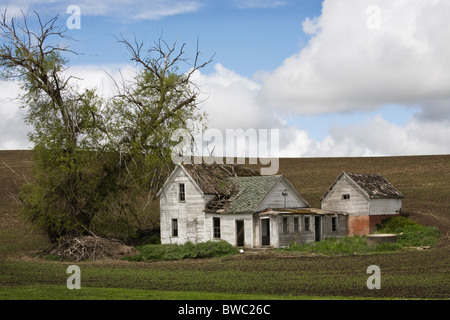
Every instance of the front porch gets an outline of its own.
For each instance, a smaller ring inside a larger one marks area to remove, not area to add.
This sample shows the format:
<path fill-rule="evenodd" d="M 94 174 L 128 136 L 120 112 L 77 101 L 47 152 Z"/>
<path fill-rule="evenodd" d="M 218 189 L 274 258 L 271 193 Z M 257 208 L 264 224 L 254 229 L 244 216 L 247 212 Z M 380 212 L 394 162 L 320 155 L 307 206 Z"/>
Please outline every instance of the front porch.
<path fill-rule="evenodd" d="M 292 243 L 297 243 L 301 244 L 315 241 L 319 241 L 325 238 L 345 236 L 348 234 L 348 216 L 345 214 L 313 208 L 299 208 L 297 209 L 268 209 L 254 214 L 254 248 L 272 248 L 285 247 Z"/>

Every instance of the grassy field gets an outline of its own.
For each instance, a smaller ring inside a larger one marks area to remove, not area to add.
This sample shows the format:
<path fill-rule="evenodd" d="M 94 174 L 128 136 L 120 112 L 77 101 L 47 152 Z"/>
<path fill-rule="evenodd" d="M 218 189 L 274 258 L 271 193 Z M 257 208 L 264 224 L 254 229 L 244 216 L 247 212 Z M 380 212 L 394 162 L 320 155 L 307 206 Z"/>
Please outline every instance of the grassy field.
<path fill-rule="evenodd" d="M 18 206 L 10 196 L 16 194 L 20 185 L 30 173 L 30 151 L 0 151 L 0 299 L 238 299 L 354 299 L 358 298 L 377 299 L 450 299 L 450 191 L 450 156 L 299 159 L 281 159 L 279 173 L 287 176 L 312 206 L 320 207 L 319 199 L 342 171 L 382 174 L 404 194 L 404 211 L 411 219 L 428 226 L 433 226 L 440 230 L 442 237 L 441 241 L 431 249 L 425 250 L 410 249 L 396 253 L 323 255 L 309 252 L 304 254 L 273 251 L 256 254 L 248 253 L 216 258 L 149 262 L 121 261 L 89 261 L 76 263 L 81 269 L 81 290 L 69 290 L 66 286 L 68 275 L 65 270 L 71 263 L 45 260 L 36 257 L 36 253 L 47 247 L 46 237 L 31 229 L 29 223 L 17 221 Z M 369 290 L 365 284 L 369 276 L 366 272 L 369 265 L 378 265 L 381 271 L 381 290 Z"/>

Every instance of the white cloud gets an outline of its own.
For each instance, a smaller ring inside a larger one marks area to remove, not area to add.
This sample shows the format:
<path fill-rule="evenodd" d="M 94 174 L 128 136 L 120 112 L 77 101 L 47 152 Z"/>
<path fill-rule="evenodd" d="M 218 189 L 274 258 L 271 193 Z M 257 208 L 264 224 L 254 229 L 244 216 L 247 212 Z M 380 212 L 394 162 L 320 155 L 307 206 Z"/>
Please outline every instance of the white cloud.
<path fill-rule="evenodd" d="M 202 105 L 202 110 L 208 114 L 208 127 L 222 130 L 234 128 L 240 128 L 244 129 L 253 128 L 269 128 L 279 126 L 280 120 L 273 116 L 273 110 L 265 109 L 258 99 L 258 96 L 261 88 L 259 84 L 228 69 L 220 64 L 216 64 L 213 73 L 206 75 L 201 75 L 197 82 L 203 93 L 199 100 L 206 100 Z"/>
<path fill-rule="evenodd" d="M 24 122 L 24 116 L 26 112 L 21 106 L 20 101 L 16 99 L 21 92 L 19 83 L 15 81 L 0 81 L 0 150 L 17 149 L 28 149 L 33 146 L 28 141 L 27 135 L 30 129 Z"/>
<path fill-rule="evenodd" d="M 381 156 L 437 154 L 448 154 L 450 151 L 450 121 L 440 122 L 423 122 L 419 121 L 415 118 L 411 118 L 405 127 L 399 126 L 388 121 L 379 115 L 371 119 L 346 126 L 334 125 L 329 128 L 329 135 L 321 141 L 317 141 L 309 137 L 305 132 L 291 128 L 295 139 L 291 139 L 291 145 L 282 152 L 282 156 L 301 157 L 312 157 Z"/>
<path fill-rule="evenodd" d="M 264 9 L 269 8 L 274 8 L 286 5 L 286 1 L 282 1 L 278 0 L 277 1 L 271 0 L 234 0 L 234 1 L 238 8 L 243 9 L 251 9 L 260 8 Z"/>
<path fill-rule="evenodd" d="M 66 77 L 70 75 L 74 77 L 72 83 L 77 85 L 81 89 L 90 89 L 95 88 L 100 95 L 104 97 L 110 97 L 118 92 L 116 90 L 116 85 L 120 85 L 121 81 L 131 81 L 138 70 L 129 64 L 110 64 L 108 65 L 78 65 L 69 67 L 66 72 Z"/>
<path fill-rule="evenodd" d="M 28 140 L 28 133 L 34 129 L 25 124 L 24 119 L 27 111 L 21 107 L 21 101 L 17 99 L 22 92 L 18 81 L 0 81 L 0 150 L 5 149 L 29 149 L 33 146 Z M 66 72 L 66 76 L 74 76 L 71 83 L 78 86 L 79 90 L 96 88 L 98 93 L 105 97 L 110 97 L 116 93 L 115 89 L 114 80 L 118 83 L 123 79 L 126 81 L 131 80 L 135 73 L 136 69 L 130 65 L 109 65 L 95 66 L 91 65 L 77 66 L 70 67 Z"/>
<path fill-rule="evenodd" d="M 272 107 L 289 109 L 302 114 L 314 114 L 374 109 L 386 103 L 415 104 L 419 101 L 426 102 L 430 100 L 450 98 L 450 73 L 445 71 L 450 69 L 450 21 L 447 17 L 450 13 L 450 2 L 443 0 L 428 1 L 414 0 L 407 1 L 397 0 L 354 0 L 336 1 L 324 0 L 321 16 L 312 20 L 308 19 L 303 22 L 304 31 L 312 35 L 309 44 L 298 53 L 286 59 L 281 66 L 272 72 L 261 75 L 263 97 Z M 372 5 L 379 9 L 378 15 L 369 9 Z"/>
<path fill-rule="evenodd" d="M 190 13 L 197 11 L 203 6 L 199 1 L 165 0 L 112 0 L 100 1 L 82 0 L 74 1 L 68 0 L 64 1 L 46 0 L 38 0 L 34 1 L 28 0 L 15 1 L 14 5 L 8 5 L 8 11 L 10 15 L 17 15 L 22 9 L 25 13 L 30 9 L 45 12 L 52 12 L 66 14 L 66 10 L 71 5 L 79 6 L 81 11 L 81 16 L 106 16 L 120 19 L 124 21 L 130 20 L 158 20 L 168 16 Z M 4 5 L 0 8 L 4 9 L 7 5 Z"/>

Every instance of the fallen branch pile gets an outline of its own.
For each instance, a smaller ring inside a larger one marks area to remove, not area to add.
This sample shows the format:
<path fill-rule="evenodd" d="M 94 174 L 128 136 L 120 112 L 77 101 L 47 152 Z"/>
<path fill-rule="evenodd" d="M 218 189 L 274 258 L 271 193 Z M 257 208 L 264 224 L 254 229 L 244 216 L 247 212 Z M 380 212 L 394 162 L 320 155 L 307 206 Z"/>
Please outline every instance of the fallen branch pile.
<path fill-rule="evenodd" d="M 61 242 L 51 253 L 59 256 L 64 261 L 79 261 L 88 260 L 111 259 L 118 259 L 127 255 L 132 255 L 138 252 L 134 248 L 123 244 L 120 240 L 103 238 L 95 236 L 86 236 L 82 237 L 75 237 Z"/>

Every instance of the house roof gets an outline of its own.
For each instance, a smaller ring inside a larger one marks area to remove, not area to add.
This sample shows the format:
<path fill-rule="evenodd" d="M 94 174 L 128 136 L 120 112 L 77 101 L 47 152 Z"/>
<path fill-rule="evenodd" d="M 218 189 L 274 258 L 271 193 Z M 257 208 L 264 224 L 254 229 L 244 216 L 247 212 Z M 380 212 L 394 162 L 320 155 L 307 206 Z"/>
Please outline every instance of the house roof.
<path fill-rule="evenodd" d="M 203 192 L 205 194 L 215 195 L 230 196 L 237 194 L 238 189 L 234 181 L 229 179 L 235 177 L 243 177 L 260 176 L 259 170 L 252 169 L 241 165 L 221 164 L 202 164 L 184 164 L 182 165 L 191 177 Z"/>
<path fill-rule="evenodd" d="M 234 199 L 232 199 L 229 206 L 225 212 L 241 213 L 244 212 L 255 212 L 262 201 L 275 184 L 283 178 L 280 175 L 276 176 L 268 176 L 246 177 L 234 177 L 229 179 L 238 186 L 239 192 Z"/>
<path fill-rule="evenodd" d="M 283 175 L 269 176 L 261 176 L 258 170 L 252 169 L 241 165 L 219 164 L 180 164 L 171 174 L 158 194 L 158 197 L 178 170 L 184 170 L 192 180 L 197 188 L 206 195 L 212 196 L 206 205 L 205 212 L 214 213 L 252 213 L 256 211 L 264 199 L 279 181 L 283 180 L 285 185 L 292 190 L 295 197 L 309 207 L 308 203 L 288 180 Z"/>
<path fill-rule="evenodd" d="M 377 174 L 359 174 L 345 172 L 348 176 L 360 187 L 366 192 L 371 199 L 384 198 L 396 198 L 400 199 L 404 197 L 392 184 L 381 175 Z"/>
<path fill-rule="evenodd" d="M 333 187 L 342 175 L 344 175 L 347 177 L 358 187 L 366 194 L 368 198 L 373 199 L 402 199 L 404 196 L 387 180 L 383 176 L 379 174 L 360 174 L 356 173 L 342 172 L 326 193 L 322 196 L 321 201 Z"/>
<path fill-rule="evenodd" d="M 332 216 L 338 216 L 336 215 L 344 216 L 348 216 L 348 214 L 344 212 L 340 212 L 334 211 L 315 208 L 300 208 L 282 209 L 278 208 L 272 209 L 273 208 L 268 208 L 258 213 L 259 217 L 265 216 L 288 215 L 309 215 Z"/>

